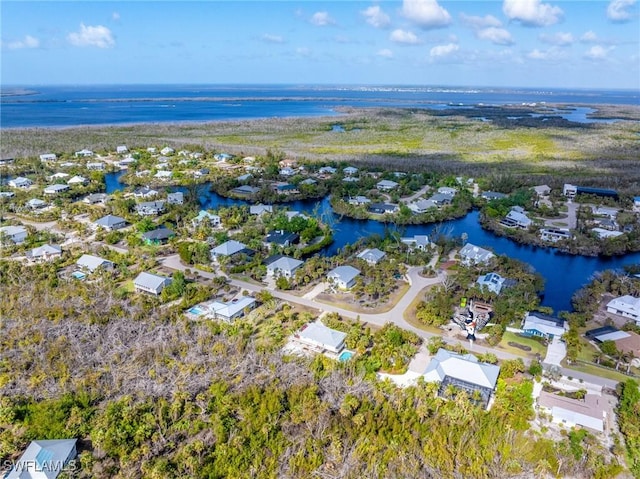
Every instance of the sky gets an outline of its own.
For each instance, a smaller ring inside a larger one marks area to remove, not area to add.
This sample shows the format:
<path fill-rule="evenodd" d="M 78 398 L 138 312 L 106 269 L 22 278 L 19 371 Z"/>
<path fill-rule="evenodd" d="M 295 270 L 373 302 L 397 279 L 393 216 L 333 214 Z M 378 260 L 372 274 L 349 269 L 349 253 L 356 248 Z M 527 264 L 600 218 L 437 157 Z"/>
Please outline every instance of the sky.
<path fill-rule="evenodd" d="M 544 88 L 640 89 L 640 0 L 489 0 L 320 1 L 209 1 L 187 2 L 153 1 L 110 1 L 41 1 L 0 1 L 1 85 L 182 84 L 292 84 L 482 86 Z"/>

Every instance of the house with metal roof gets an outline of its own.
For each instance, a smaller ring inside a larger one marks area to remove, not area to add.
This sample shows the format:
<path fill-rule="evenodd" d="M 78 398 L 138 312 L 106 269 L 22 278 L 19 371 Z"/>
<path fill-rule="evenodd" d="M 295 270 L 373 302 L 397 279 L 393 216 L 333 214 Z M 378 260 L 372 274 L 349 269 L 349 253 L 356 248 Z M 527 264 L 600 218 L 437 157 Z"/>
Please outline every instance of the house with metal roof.
<path fill-rule="evenodd" d="M 184 204 L 184 193 L 179 191 L 178 192 L 168 193 L 167 196 L 167 203 L 169 204 L 176 205 L 180 205 Z"/>
<path fill-rule="evenodd" d="M 158 201 L 153 201 L 138 203 L 135 207 L 137 213 L 142 216 L 157 216 L 165 211 L 165 200 L 156 200 Z"/>
<path fill-rule="evenodd" d="M 128 152 L 128 149 L 126 145 L 120 145 L 116 147 L 116 153 L 119 154 L 123 154 Z"/>
<path fill-rule="evenodd" d="M 380 190 L 385 191 L 389 191 L 394 189 L 398 187 L 399 185 L 397 182 L 389 180 L 380 180 L 376 185 L 377 189 Z"/>
<path fill-rule="evenodd" d="M 76 261 L 76 265 L 80 270 L 87 271 L 92 273 L 99 269 L 111 270 L 115 267 L 114 263 L 110 261 L 97 256 L 92 255 L 88 254 L 84 254 Z"/>
<path fill-rule="evenodd" d="M 21 225 L 17 226 L 8 226 L 0 227 L 0 240 L 5 241 L 11 242 L 15 244 L 19 244 L 23 243 L 26 239 L 28 234 L 26 228 Z"/>
<path fill-rule="evenodd" d="M 487 274 L 479 276 L 476 282 L 481 289 L 486 289 L 489 291 L 499 295 L 504 286 L 508 286 L 512 283 L 497 273 L 492 272 Z"/>
<path fill-rule="evenodd" d="M 218 215 L 210 213 L 205 210 L 200 210 L 198 214 L 192 221 L 192 226 L 197 227 L 203 220 L 207 219 L 211 226 L 219 226 L 221 223 L 221 217 Z"/>
<path fill-rule="evenodd" d="M 56 479 L 65 469 L 70 462 L 76 458 L 77 454 L 76 445 L 77 439 L 55 439 L 53 440 L 37 440 L 31 442 L 18 461 L 14 464 L 12 468 L 4 477 L 4 479 Z"/>
<path fill-rule="evenodd" d="M 429 238 L 429 236 L 425 235 L 415 235 L 412 237 L 402 237 L 400 241 L 404 244 L 407 245 L 409 249 L 418 249 L 423 251 L 427 249 L 433 245 Z"/>
<path fill-rule="evenodd" d="M 29 186 L 33 185 L 33 181 L 25 177 L 17 177 L 13 179 L 12 179 L 7 182 L 8 186 L 16 188 L 21 188 L 25 189 L 31 187 Z"/>
<path fill-rule="evenodd" d="M 351 197 L 347 200 L 350 205 L 359 206 L 366 205 L 371 203 L 371 200 L 365 196 L 357 195 L 359 196 Z"/>
<path fill-rule="evenodd" d="M 169 155 L 173 154 L 175 150 L 173 148 L 169 147 L 165 147 L 159 151 L 163 155 Z"/>
<path fill-rule="evenodd" d="M 85 149 L 80 150 L 75 152 L 75 157 L 90 157 L 94 156 L 94 152 L 85 148 Z"/>
<path fill-rule="evenodd" d="M 123 228 L 128 224 L 125 219 L 121 217 L 113 215 L 107 215 L 95 221 L 94 224 L 97 227 L 101 227 L 107 230 L 111 231 Z"/>
<path fill-rule="evenodd" d="M 158 245 L 167 243 L 169 239 L 175 236 L 175 232 L 163 226 L 162 226 L 154 230 L 148 231 L 142 234 L 143 241 L 147 244 L 151 244 Z"/>
<path fill-rule="evenodd" d="M 488 250 L 474 245 L 470 243 L 468 243 L 460 250 L 459 254 L 461 258 L 461 263 L 468 265 L 472 265 L 483 264 L 488 262 L 496 256 L 492 252 Z"/>
<path fill-rule="evenodd" d="M 57 161 L 57 157 L 56 155 L 51 153 L 46 153 L 48 154 L 41 154 L 39 157 L 41 162 Z"/>
<path fill-rule="evenodd" d="M 458 389 L 465 390 L 471 397 L 477 390 L 481 398 L 479 402 L 486 407 L 495 389 L 500 370 L 500 366 L 481 362 L 472 354 L 461 355 L 441 348 L 431 360 L 424 373 L 424 379 L 428 382 L 440 382 L 440 387 L 437 395 L 444 396 L 447 386 L 451 385 Z"/>
<path fill-rule="evenodd" d="M 232 193 L 236 195 L 243 196 L 247 196 L 252 195 L 260 191 L 260 188 L 254 186 L 246 185 L 242 185 L 240 186 L 232 189 L 231 192 Z"/>
<path fill-rule="evenodd" d="M 108 195 L 104 193 L 94 193 L 88 195 L 84 197 L 82 201 L 87 204 L 103 204 L 107 201 L 108 197 Z"/>
<path fill-rule="evenodd" d="M 317 171 L 321 174 L 325 174 L 332 175 L 336 173 L 337 169 L 333 167 L 329 166 L 323 166 Z"/>
<path fill-rule="evenodd" d="M 67 181 L 68 186 L 69 185 L 84 185 L 88 183 L 89 181 L 88 179 L 84 177 L 79 175 L 75 175 Z"/>
<path fill-rule="evenodd" d="M 227 322 L 231 322 L 236 319 L 245 315 L 245 312 L 254 308 L 256 304 L 255 298 L 248 296 L 243 296 L 243 297 L 235 299 L 229 302 L 225 302 L 215 301 L 207 305 L 206 308 L 208 315 L 214 319 L 220 319 Z"/>
<path fill-rule="evenodd" d="M 246 245 L 242 243 L 235 240 L 230 240 L 210 250 L 212 260 L 216 260 L 220 257 L 229 257 L 239 253 L 250 252 Z"/>
<path fill-rule="evenodd" d="M 347 333 L 335 330 L 326 326 L 319 321 L 315 321 L 306 325 L 293 335 L 293 340 L 305 347 L 322 352 L 326 350 L 332 353 L 338 354 L 344 349 Z"/>
<path fill-rule="evenodd" d="M 399 211 L 398 205 L 385 203 L 371 203 L 368 207 L 368 211 L 372 213 L 379 214 L 391 214 L 395 213 Z"/>
<path fill-rule="evenodd" d="M 31 261 L 37 262 L 42 261 L 49 261 L 54 260 L 62 256 L 62 249 L 56 245 L 44 244 L 44 245 L 34 248 L 31 251 L 27 252 L 27 258 Z"/>
<path fill-rule="evenodd" d="M 627 318 L 628 318 L 640 323 L 640 299 L 629 295 L 625 295 L 620 297 L 612 299 L 607 305 L 607 312 Z"/>
<path fill-rule="evenodd" d="M 538 312 L 528 312 L 525 314 L 524 321 L 522 326 L 523 334 L 527 336 L 534 336 L 543 337 L 550 340 L 556 337 L 560 338 L 567 330 L 565 320 Z"/>
<path fill-rule="evenodd" d="M 251 205 L 250 207 L 250 211 L 249 211 L 251 215 L 257 215 L 259 216 L 265 213 L 272 213 L 273 211 L 273 206 L 271 205 L 258 204 L 256 205 Z"/>
<path fill-rule="evenodd" d="M 544 228 L 540 230 L 540 238 L 544 241 L 555 243 L 555 242 L 571 238 L 571 234 L 568 229 L 552 228 Z"/>
<path fill-rule="evenodd" d="M 69 185 L 65 184 L 55 184 L 45 187 L 43 191 L 44 193 L 45 194 L 52 195 L 56 195 L 70 189 Z"/>
<path fill-rule="evenodd" d="M 357 258 L 361 259 L 372 265 L 379 263 L 386 255 L 386 253 L 376 248 L 371 249 L 366 249 L 361 252 L 357 255 Z"/>
<path fill-rule="evenodd" d="M 165 287 L 172 283 L 172 279 L 170 278 L 161 276 L 145 272 L 141 272 L 134 280 L 134 286 L 135 290 L 145 292 L 156 295 L 159 295 Z"/>
<path fill-rule="evenodd" d="M 442 206 L 449 205 L 453 202 L 454 194 L 446 193 L 440 193 L 440 192 L 431 196 L 428 200 L 434 204 L 438 206 Z"/>
<path fill-rule="evenodd" d="M 360 274 L 359 270 L 354 267 L 347 265 L 337 267 L 330 271 L 327 275 L 327 279 L 331 281 L 340 289 L 349 289 L 355 285 L 356 279 Z"/>
<path fill-rule="evenodd" d="M 438 208 L 438 206 L 435 202 L 430 199 L 420 199 L 407 204 L 407 206 L 413 213 L 417 214 L 421 214 L 426 212 L 430 209 Z"/>
<path fill-rule="evenodd" d="M 350 166 L 344 168 L 343 171 L 344 174 L 350 176 L 354 175 L 358 172 L 358 168 Z"/>
<path fill-rule="evenodd" d="M 158 191 L 154 189 L 147 186 L 143 186 L 145 187 L 140 187 L 136 189 L 133 193 L 134 197 L 143 198 L 149 198 L 158 195 L 159 193 Z"/>
<path fill-rule="evenodd" d="M 524 209 L 518 206 L 514 206 L 504 218 L 500 222 L 503 226 L 511 228 L 517 228 L 526 229 L 532 224 L 532 220 L 528 217 Z"/>
<path fill-rule="evenodd" d="M 295 273 L 296 270 L 304 264 L 304 261 L 282 255 L 274 255 L 264 261 L 267 267 L 267 276 L 283 276 L 290 279 Z"/>
<path fill-rule="evenodd" d="M 32 198 L 31 200 L 27 201 L 26 206 L 33 210 L 46 207 L 47 203 L 44 201 L 40 199 L 36 198 Z"/>

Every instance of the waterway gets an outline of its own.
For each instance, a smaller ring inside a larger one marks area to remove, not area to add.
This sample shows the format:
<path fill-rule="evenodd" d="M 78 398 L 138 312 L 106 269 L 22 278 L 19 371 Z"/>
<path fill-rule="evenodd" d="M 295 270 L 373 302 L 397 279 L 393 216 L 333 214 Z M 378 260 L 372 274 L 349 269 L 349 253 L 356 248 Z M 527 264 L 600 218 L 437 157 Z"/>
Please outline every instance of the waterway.
<path fill-rule="evenodd" d="M 492 249 L 495 253 L 517 259 L 530 265 L 546 279 L 542 305 L 551 307 L 556 311 L 571 310 L 571 297 L 576 291 L 589 282 L 595 273 L 608 269 L 619 269 L 628 264 L 640 263 L 640 252 L 614 257 L 588 257 L 565 254 L 553 249 L 519 244 L 507 238 L 497 236 L 481 228 L 478 219 L 479 211 L 472 211 L 463 218 L 447 221 L 439 225 L 411 225 L 400 227 L 400 233 L 404 236 L 429 235 L 436 226 L 444 233 L 454 236 L 459 236 L 466 232 L 468 242 Z M 282 207 L 319 216 L 334 229 L 334 242 L 321 252 L 326 255 L 332 255 L 345 246 L 360 239 L 378 234 L 382 236 L 394 226 L 373 220 L 359 220 L 340 216 L 334 213 L 327 198 L 321 200 L 299 201 L 288 203 Z M 245 201 L 222 197 L 210 191 L 208 184 L 203 184 L 199 196 L 199 201 L 202 208 L 214 210 L 218 208 L 238 204 L 249 204 Z M 111 193 L 127 186 L 117 181 L 122 172 L 106 174 L 107 193 Z M 178 191 L 186 191 L 186 188 L 174 187 Z"/>

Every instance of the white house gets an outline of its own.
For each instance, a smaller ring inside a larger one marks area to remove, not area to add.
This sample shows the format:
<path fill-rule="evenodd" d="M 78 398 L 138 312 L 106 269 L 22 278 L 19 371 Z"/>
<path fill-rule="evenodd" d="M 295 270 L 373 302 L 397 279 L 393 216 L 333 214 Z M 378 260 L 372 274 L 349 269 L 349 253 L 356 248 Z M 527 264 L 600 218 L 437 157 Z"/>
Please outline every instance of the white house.
<path fill-rule="evenodd" d="M 55 195 L 68 190 L 70 189 L 69 185 L 63 184 L 54 184 L 48 186 L 43 190 L 44 194 L 53 195 Z"/>
<path fill-rule="evenodd" d="M 455 196 L 458 190 L 456 188 L 443 186 L 438 188 L 438 193 L 445 195 L 451 196 L 451 197 Z"/>
<path fill-rule="evenodd" d="M 8 186 L 16 188 L 21 188 L 25 189 L 30 187 L 33 183 L 30 179 L 23 177 L 17 177 L 13 179 L 8 181 Z"/>
<path fill-rule="evenodd" d="M 479 264 L 483 264 L 488 262 L 496 256 L 492 252 L 488 250 L 474 245 L 468 242 L 459 252 L 461 258 L 461 262 L 466 265 Z"/>
<path fill-rule="evenodd" d="M 168 193 L 167 198 L 167 202 L 170 204 L 176 205 L 180 205 L 184 204 L 184 194 L 181 192 L 174 192 L 172 193 Z"/>
<path fill-rule="evenodd" d="M 574 199 L 577 194 L 577 186 L 570 184 L 564 184 L 563 189 L 563 195 L 569 198 L 570 199 Z"/>
<path fill-rule="evenodd" d="M 99 171 L 101 171 L 105 169 L 105 164 L 101 162 L 88 162 L 86 166 L 88 170 Z"/>
<path fill-rule="evenodd" d="M 420 199 L 407 204 L 408 208 L 415 214 L 421 214 L 426 212 L 430 209 L 439 207 L 433 200 L 429 199 Z"/>
<path fill-rule="evenodd" d="M 356 278 L 360 275 L 360 271 L 352 266 L 346 265 L 337 267 L 330 271 L 327 275 L 328 280 L 332 281 L 338 288 L 343 289 L 348 289 L 355 285 Z"/>
<path fill-rule="evenodd" d="M 231 302 L 223 302 L 215 301 L 206 306 L 209 314 L 213 319 L 220 319 L 227 322 L 230 322 L 237 318 L 244 316 L 245 312 L 254 308 L 256 304 L 255 298 L 249 296 L 245 296 L 240 298 L 232 300 Z"/>
<path fill-rule="evenodd" d="M 377 189 L 380 190 L 385 191 L 389 191 L 395 189 L 399 185 L 397 182 L 388 180 L 380 180 L 376 185 Z"/>
<path fill-rule="evenodd" d="M 218 215 L 210 213 L 204 210 L 200 210 L 198 215 L 192 220 L 193 227 L 197 227 L 205 218 L 208 219 L 210 226 L 219 226 L 221 223 L 221 217 Z"/>
<path fill-rule="evenodd" d="M 560 338 L 567 330 L 564 320 L 538 312 L 526 312 L 522 328 L 525 335 L 543 337 L 547 339 L 552 339 L 556 337 Z"/>
<path fill-rule="evenodd" d="M 9 241 L 15 244 L 19 244 L 23 243 L 26 239 L 28 234 L 26 228 L 20 225 L 21 226 L 8 226 L 0 227 L 0 239 L 4 241 Z"/>
<path fill-rule="evenodd" d="M 504 226 L 511 228 L 517 228 L 526 229 L 532 224 L 532 220 L 527 216 L 525 211 L 522 207 L 514 206 L 504 218 L 499 222 Z"/>
<path fill-rule="evenodd" d="M 145 186 L 136 189 L 133 194 L 135 197 L 144 198 L 149 198 L 158 195 L 159 193 L 158 191 L 147 186 Z"/>
<path fill-rule="evenodd" d="M 40 440 L 32 441 L 20 458 L 13 466 L 11 470 L 4 476 L 4 479 L 56 479 L 65 469 L 69 462 L 75 459 L 77 455 L 76 445 L 77 439 L 57 439 L 55 440 Z"/>
<path fill-rule="evenodd" d="M 599 432 L 604 432 L 604 422 L 606 418 L 605 407 L 607 403 L 606 399 L 597 394 L 586 394 L 582 400 L 550 393 L 542 390 L 537 400 L 539 408 L 551 414 L 553 422 L 569 427 L 580 426 Z"/>
<path fill-rule="evenodd" d="M 171 178 L 172 176 L 172 172 L 167 170 L 158 170 L 154 176 L 155 178 L 160 179 L 167 180 Z"/>
<path fill-rule="evenodd" d="M 44 201 L 40 199 L 36 198 L 32 198 L 31 200 L 27 201 L 26 206 L 33 210 L 46 207 L 47 203 Z"/>
<path fill-rule="evenodd" d="M 76 266 L 80 269 L 92 273 L 99 269 L 112 270 L 114 267 L 114 263 L 110 261 L 97 256 L 92 255 L 88 254 L 84 254 L 76 261 Z"/>
<path fill-rule="evenodd" d="M 161 154 L 166 156 L 170 155 L 174 153 L 174 149 L 173 149 L 169 147 L 164 147 L 160 152 Z"/>
<path fill-rule="evenodd" d="M 125 219 L 121 217 L 113 215 L 107 215 L 95 221 L 94 224 L 97 227 L 101 227 L 107 230 L 111 231 L 123 228 L 125 227 L 127 223 Z"/>
<path fill-rule="evenodd" d="M 540 236 L 542 240 L 555 243 L 555 242 L 571 238 L 571 234 L 569 230 L 565 229 L 553 228 L 545 228 L 540 230 Z"/>
<path fill-rule="evenodd" d="M 119 154 L 124 154 L 128 152 L 128 149 L 126 145 L 121 145 L 116 147 L 116 153 Z"/>
<path fill-rule="evenodd" d="M 343 172 L 344 174 L 350 176 L 354 175 L 358 172 L 358 168 L 350 166 L 345 168 L 344 167 Z"/>
<path fill-rule="evenodd" d="M 333 353 L 338 354 L 344 349 L 347 333 L 332 329 L 317 321 L 305 325 L 302 329 L 295 333 L 293 338 L 295 342 L 307 347 L 317 350 L 322 351 L 326 350 Z"/>
<path fill-rule="evenodd" d="M 415 235 L 412 237 L 405 237 L 401 238 L 401 242 L 409 247 L 409 249 L 414 249 L 425 250 L 432 246 L 432 243 L 427 235 Z"/>
<path fill-rule="evenodd" d="M 48 154 L 41 154 L 39 157 L 41 162 L 57 161 L 57 157 L 56 155 L 51 153 L 46 153 Z"/>
<path fill-rule="evenodd" d="M 607 312 L 632 319 L 640 324 L 640 299 L 629 295 L 625 295 L 614 299 L 607 303 Z"/>
<path fill-rule="evenodd" d="M 28 259 L 32 261 L 47 261 L 54 260 L 62 256 L 62 250 L 59 246 L 47 244 L 40 246 L 41 247 L 34 248 L 29 252 L 27 254 Z"/>
<path fill-rule="evenodd" d="M 368 263 L 372 265 L 376 264 L 382 260 L 386 255 L 386 253 L 376 248 L 371 249 L 366 249 L 357 255 L 358 258 L 362 259 Z"/>
<path fill-rule="evenodd" d="M 273 206 L 269 205 L 258 204 L 256 205 L 251 205 L 250 208 L 250 214 L 259 216 L 265 213 L 272 213 L 273 211 Z"/>
<path fill-rule="evenodd" d="M 295 273 L 296 270 L 304 264 L 304 261 L 299 260 L 285 256 L 278 255 L 278 257 L 274 257 L 272 261 L 267 261 L 267 276 L 283 276 L 290 279 Z"/>
<path fill-rule="evenodd" d="M 602 239 L 613 238 L 623 235 L 624 233 L 620 231 L 614 231 L 607 229 L 601 228 L 597 227 L 599 228 L 593 228 L 591 231 L 595 233 L 598 237 Z"/>
<path fill-rule="evenodd" d="M 90 150 L 86 149 L 82 149 L 84 150 L 76 151 L 75 153 L 75 157 L 90 157 L 94 156 L 94 152 Z"/>
<path fill-rule="evenodd" d="M 134 287 L 136 291 L 148 292 L 155 295 L 159 295 L 165 287 L 171 284 L 172 280 L 171 278 L 161 276 L 145 272 L 141 272 L 134 280 Z"/>
<path fill-rule="evenodd" d="M 157 216 L 165 211 L 165 201 L 161 200 L 156 201 L 143 202 L 136 205 L 135 209 L 138 214 L 142 216 Z"/>
<path fill-rule="evenodd" d="M 293 168 L 289 167 L 286 167 L 279 170 L 279 175 L 284 176 L 292 176 L 296 174 L 296 172 Z"/>
<path fill-rule="evenodd" d="M 479 276 L 476 282 L 481 289 L 485 289 L 498 295 L 499 295 L 507 279 L 496 273 L 492 272 L 485 275 Z"/>
<path fill-rule="evenodd" d="M 89 181 L 88 179 L 82 176 L 78 175 L 74 176 L 70 179 L 67 182 L 68 185 L 84 185 L 88 183 Z"/>

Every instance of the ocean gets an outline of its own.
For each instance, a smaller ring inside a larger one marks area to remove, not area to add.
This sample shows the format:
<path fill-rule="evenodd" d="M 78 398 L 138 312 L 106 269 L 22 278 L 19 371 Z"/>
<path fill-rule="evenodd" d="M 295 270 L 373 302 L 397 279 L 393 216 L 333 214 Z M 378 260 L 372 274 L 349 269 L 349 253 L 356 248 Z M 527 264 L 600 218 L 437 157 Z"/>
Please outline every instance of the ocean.
<path fill-rule="evenodd" d="M 589 105 L 609 104 L 624 105 L 640 105 L 640 92 L 627 90 L 589 90 L 395 86 L 311 86 L 277 85 L 119 85 L 115 86 L 2 86 L 0 101 L 0 128 L 42 127 L 64 127 L 88 125 L 109 125 L 142 123 L 197 122 L 293 117 L 338 116 L 340 107 L 402 107 L 444 109 L 465 106 L 534 103 Z M 586 116 L 574 114 L 573 121 L 587 121 Z"/>

